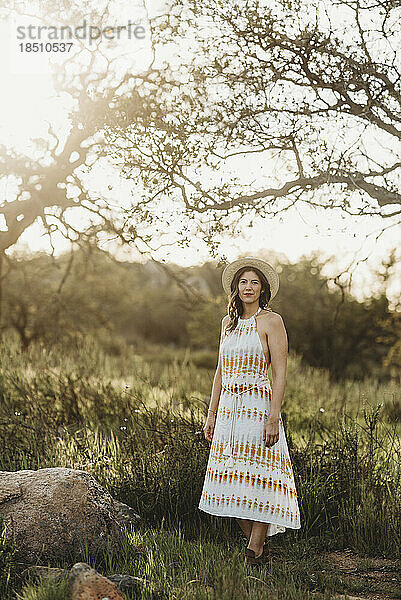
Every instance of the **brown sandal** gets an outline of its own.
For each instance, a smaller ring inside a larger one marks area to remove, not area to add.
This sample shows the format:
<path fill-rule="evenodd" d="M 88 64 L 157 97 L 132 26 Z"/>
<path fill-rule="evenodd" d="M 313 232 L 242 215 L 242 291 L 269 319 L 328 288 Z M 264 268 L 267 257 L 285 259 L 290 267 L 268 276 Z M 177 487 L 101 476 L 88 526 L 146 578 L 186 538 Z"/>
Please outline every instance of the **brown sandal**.
<path fill-rule="evenodd" d="M 245 548 L 245 558 L 247 563 L 255 566 L 264 564 L 268 562 L 270 558 L 270 551 L 266 544 L 264 544 L 262 554 L 258 557 L 255 556 L 255 551 L 249 548 Z"/>
<path fill-rule="evenodd" d="M 263 564 L 270 559 L 270 550 L 268 542 L 265 541 L 263 547 L 263 552 L 259 557 L 255 558 L 255 551 L 247 548 L 249 541 L 248 537 L 245 543 L 244 541 L 244 556 L 249 564 Z"/>

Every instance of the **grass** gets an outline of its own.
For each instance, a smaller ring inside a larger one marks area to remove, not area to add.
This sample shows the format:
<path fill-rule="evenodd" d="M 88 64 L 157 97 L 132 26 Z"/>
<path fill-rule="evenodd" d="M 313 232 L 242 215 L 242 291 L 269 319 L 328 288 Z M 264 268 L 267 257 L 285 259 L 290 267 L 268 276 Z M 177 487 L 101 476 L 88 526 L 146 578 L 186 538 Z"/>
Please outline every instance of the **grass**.
<path fill-rule="evenodd" d="M 371 381 L 330 383 L 327 372 L 303 367 L 298 356 L 289 356 L 286 392 L 282 412 L 296 479 L 303 528 L 270 538 L 275 560 L 256 573 L 242 562 L 238 526 L 233 520 L 211 517 L 197 509 L 210 444 L 203 438 L 202 428 L 213 376 L 205 351 L 198 356 L 190 352 L 146 347 L 142 356 L 130 346 L 119 355 L 109 356 L 88 337 L 71 347 L 47 349 L 35 345 L 23 355 L 12 340 L 1 341 L 0 396 L 0 470 L 11 470 L 64 466 L 89 471 L 114 497 L 131 505 L 142 518 L 142 527 L 125 533 L 118 554 L 87 555 L 85 549 L 57 565 L 68 569 L 76 561 L 87 562 L 104 574 L 125 573 L 145 578 L 147 584 L 133 597 L 148 598 L 154 597 L 199 599 L 260 598 L 333 598 L 342 591 L 365 593 L 383 584 L 335 568 L 324 553 L 350 549 L 369 568 L 369 561 L 379 557 L 399 562 L 401 543 L 401 492 L 399 396 L 395 384 Z M 56 584 L 26 578 L 4 536 L 0 538 L 0 580 L 5 600 L 60 600 L 69 597 L 66 579 Z M 397 577 L 386 589 L 387 598 L 399 598 L 401 585 Z"/>
<path fill-rule="evenodd" d="M 290 534 L 270 540 L 274 559 L 269 563 L 255 569 L 245 564 L 242 558 L 240 543 L 235 539 L 227 541 L 204 529 L 200 530 L 196 539 L 192 539 L 178 524 L 174 531 L 166 530 L 163 526 L 141 530 L 126 529 L 118 555 L 105 555 L 96 559 L 83 554 L 83 558 L 101 573 L 108 575 L 115 573 L 129 573 L 142 578 L 144 583 L 132 593 L 125 592 L 127 600 L 135 598 L 147 599 L 155 597 L 176 599 L 235 600 L 240 598 L 257 600 L 262 598 L 289 599 L 322 598 L 329 600 L 346 591 L 356 594 L 383 590 L 383 582 L 357 581 L 354 575 L 343 573 L 331 566 L 321 553 L 324 539 L 297 540 Z M 58 584 L 43 582 L 38 586 L 32 581 L 28 583 L 18 597 L 22 600 L 68 600 L 67 579 L 63 578 Z M 398 598 L 401 590 L 400 584 L 394 584 L 394 589 L 387 591 L 388 598 Z M 392 574 L 397 575 L 395 566 Z"/>

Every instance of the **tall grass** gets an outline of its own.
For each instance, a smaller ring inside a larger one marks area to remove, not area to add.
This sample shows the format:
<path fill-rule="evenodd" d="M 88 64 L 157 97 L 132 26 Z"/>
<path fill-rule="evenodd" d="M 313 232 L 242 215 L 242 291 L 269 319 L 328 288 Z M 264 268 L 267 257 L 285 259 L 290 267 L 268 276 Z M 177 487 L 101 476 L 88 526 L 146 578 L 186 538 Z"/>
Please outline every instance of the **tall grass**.
<path fill-rule="evenodd" d="M 190 571 L 191 561 L 204 561 L 205 543 L 209 557 L 221 551 L 215 544 L 220 538 L 230 545 L 238 538 L 238 527 L 234 520 L 214 518 L 197 510 L 210 445 L 204 438 L 202 428 L 214 371 L 195 364 L 197 355 L 164 349 L 162 355 L 155 351 L 151 362 L 149 347 L 146 359 L 129 347 L 111 358 L 89 338 L 68 348 L 54 348 L 48 352 L 36 345 L 22 355 L 12 341 L 1 341 L 0 396 L 0 470 L 12 470 L 64 466 L 88 471 L 117 498 L 129 504 L 142 516 L 141 534 L 132 532 L 122 555 L 127 555 L 121 569 L 132 568 L 132 555 L 146 531 L 165 531 L 166 561 L 156 580 L 167 566 L 169 553 L 178 551 L 168 546 L 178 530 L 184 532 L 186 541 L 195 545 L 184 561 Z M 393 384 L 378 385 L 367 378 L 365 382 L 346 381 L 332 385 L 324 371 L 302 368 L 298 356 L 290 355 L 286 391 L 282 412 L 297 484 L 302 528 L 273 541 L 288 555 L 291 547 L 302 549 L 303 545 L 339 549 L 348 547 L 365 556 L 400 557 L 401 514 L 400 423 L 396 407 L 399 400 Z M 244 597 L 250 593 L 250 584 L 236 562 L 236 569 L 214 574 L 213 595 L 230 598 L 245 586 Z M 302 598 L 282 567 L 277 590 L 280 598 Z M 181 596 L 189 598 L 213 597 L 205 579 L 202 584 L 184 585 Z M 205 364 L 204 352 L 198 361 Z M 116 558 L 109 558 L 117 569 Z M 300 581 L 306 576 L 301 568 Z M 147 560 L 153 560 L 148 548 Z M 21 598 L 30 599 L 28 591 Z"/>

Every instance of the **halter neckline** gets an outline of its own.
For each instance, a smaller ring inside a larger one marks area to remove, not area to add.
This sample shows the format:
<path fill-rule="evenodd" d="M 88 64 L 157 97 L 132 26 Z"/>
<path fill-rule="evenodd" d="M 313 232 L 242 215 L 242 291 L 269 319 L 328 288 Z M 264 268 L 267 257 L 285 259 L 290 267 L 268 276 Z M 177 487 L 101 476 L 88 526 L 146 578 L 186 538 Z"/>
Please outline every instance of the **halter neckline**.
<path fill-rule="evenodd" d="M 255 314 L 247 318 L 240 318 L 239 316 L 239 320 L 244 321 L 249 320 L 253 318 L 261 311 L 261 307 L 259 305 L 258 309 Z"/>

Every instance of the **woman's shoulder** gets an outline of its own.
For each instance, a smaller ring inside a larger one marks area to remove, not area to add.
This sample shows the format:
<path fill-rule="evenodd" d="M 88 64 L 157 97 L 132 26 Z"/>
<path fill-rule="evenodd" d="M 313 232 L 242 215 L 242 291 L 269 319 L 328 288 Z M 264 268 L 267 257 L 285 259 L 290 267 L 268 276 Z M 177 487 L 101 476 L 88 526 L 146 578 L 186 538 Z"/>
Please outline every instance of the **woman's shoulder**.
<path fill-rule="evenodd" d="M 261 310 L 258 316 L 263 315 L 276 315 L 279 313 L 274 312 L 271 307 L 269 307 L 265 309 L 261 309 Z"/>
<path fill-rule="evenodd" d="M 271 308 L 266 310 L 262 309 L 258 316 L 259 317 L 266 323 L 272 323 L 272 324 L 276 323 L 283 322 L 283 320 L 280 314 L 274 311 Z"/>

